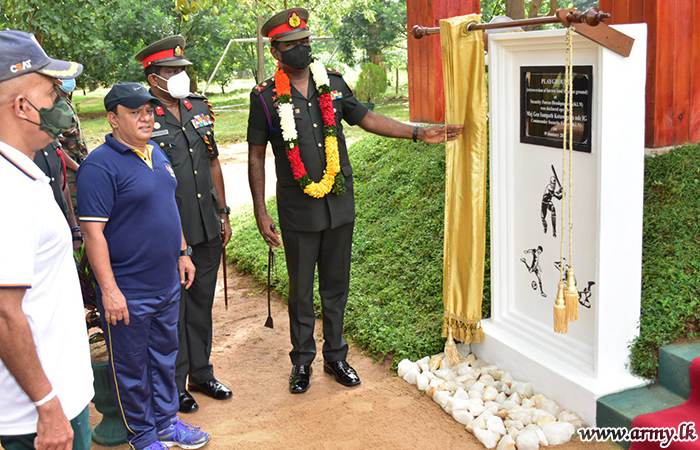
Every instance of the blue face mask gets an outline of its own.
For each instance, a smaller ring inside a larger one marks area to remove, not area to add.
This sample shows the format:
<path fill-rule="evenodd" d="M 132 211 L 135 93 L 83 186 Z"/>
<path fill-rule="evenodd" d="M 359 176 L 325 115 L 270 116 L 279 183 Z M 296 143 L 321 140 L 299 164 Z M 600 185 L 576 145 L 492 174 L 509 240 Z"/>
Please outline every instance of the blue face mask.
<path fill-rule="evenodd" d="M 60 87 L 60 89 L 64 92 L 69 94 L 70 93 L 74 90 L 76 86 L 76 82 L 74 78 L 70 78 L 72 79 L 62 79 L 62 83 L 63 83 Z"/>

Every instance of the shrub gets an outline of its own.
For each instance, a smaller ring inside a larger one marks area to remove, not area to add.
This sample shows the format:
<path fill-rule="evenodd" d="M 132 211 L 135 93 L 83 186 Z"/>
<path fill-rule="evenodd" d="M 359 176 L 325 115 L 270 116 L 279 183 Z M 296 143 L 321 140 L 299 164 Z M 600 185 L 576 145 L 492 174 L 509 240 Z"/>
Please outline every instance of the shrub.
<path fill-rule="evenodd" d="M 386 75 L 382 67 L 379 66 L 372 63 L 368 63 L 363 66 L 355 88 L 355 94 L 360 101 L 367 102 L 376 102 L 385 91 L 388 85 Z"/>

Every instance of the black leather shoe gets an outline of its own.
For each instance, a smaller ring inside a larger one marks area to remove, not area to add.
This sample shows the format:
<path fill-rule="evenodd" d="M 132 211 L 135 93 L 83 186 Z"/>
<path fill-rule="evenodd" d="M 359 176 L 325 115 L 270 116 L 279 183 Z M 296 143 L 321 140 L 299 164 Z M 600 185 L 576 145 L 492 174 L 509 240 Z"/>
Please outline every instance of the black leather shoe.
<path fill-rule="evenodd" d="M 194 412 L 198 410 L 198 404 L 192 396 L 187 390 L 178 391 L 179 401 L 179 411 L 183 413 L 190 413 Z"/>
<path fill-rule="evenodd" d="M 304 393 L 309 389 L 310 385 L 310 378 L 312 371 L 312 367 L 303 365 L 294 365 L 289 379 L 289 389 L 291 393 L 296 394 Z"/>
<path fill-rule="evenodd" d="M 337 382 L 345 386 L 354 386 L 359 385 L 361 381 L 355 370 L 344 360 L 339 361 L 329 362 L 324 361 L 324 373 L 333 374 Z"/>
<path fill-rule="evenodd" d="M 188 386 L 189 390 L 197 392 L 198 391 L 202 392 L 207 395 L 217 400 L 223 400 L 232 397 L 232 391 L 227 387 L 215 379 L 213 379 L 205 383 L 200 384 L 189 381 Z"/>

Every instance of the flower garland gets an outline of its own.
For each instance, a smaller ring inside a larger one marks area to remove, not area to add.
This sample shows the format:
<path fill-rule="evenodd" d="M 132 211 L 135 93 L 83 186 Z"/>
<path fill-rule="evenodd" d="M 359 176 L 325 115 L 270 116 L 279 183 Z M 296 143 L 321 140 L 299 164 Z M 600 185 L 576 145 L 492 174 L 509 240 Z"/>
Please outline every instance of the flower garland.
<path fill-rule="evenodd" d="M 320 61 L 315 61 L 310 65 L 311 73 L 319 94 L 319 103 L 321 110 L 324 127 L 326 166 L 322 180 L 315 183 L 308 174 L 301 158 L 298 143 L 296 126 L 293 111 L 290 80 L 286 74 L 279 66 L 275 74 L 275 85 L 277 93 L 277 107 L 287 156 L 291 166 L 294 178 L 307 195 L 317 198 L 321 198 L 331 192 L 340 195 L 345 194 L 344 178 L 340 170 L 340 163 L 335 116 L 330 90 L 330 82 L 325 68 Z"/>

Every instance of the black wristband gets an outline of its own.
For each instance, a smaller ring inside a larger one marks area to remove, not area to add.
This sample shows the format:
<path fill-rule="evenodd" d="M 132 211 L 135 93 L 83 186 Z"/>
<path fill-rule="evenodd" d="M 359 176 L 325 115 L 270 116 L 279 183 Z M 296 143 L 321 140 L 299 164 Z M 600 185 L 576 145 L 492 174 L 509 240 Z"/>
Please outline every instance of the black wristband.
<path fill-rule="evenodd" d="M 219 209 L 219 213 L 220 215 L 223 214 L 230 215 L 230 212 L 231 210 L 229 206 L 225 206 L 224 208 Z"/>
<path fill-rule="evenodd" d="M 75 236 L 71 239 L 74 241 L 78 241 L 82 242 L 83 241 L 83 237 L 81 236 Z"/>
<path fill-rule="evenodd" d="M 71 227 L 71 231 L 72 233 L 77 232 L 81 231 L 80 230 L 80 227 L 78 226 L 74 227 Z"/>
<path fill-rule="evenodd" d="M 417 126 L 414 126 L 412 134 L 412 138 L 414 143 L 417 142 L 418 128 L 420 128 L 416 125 Z"/>

